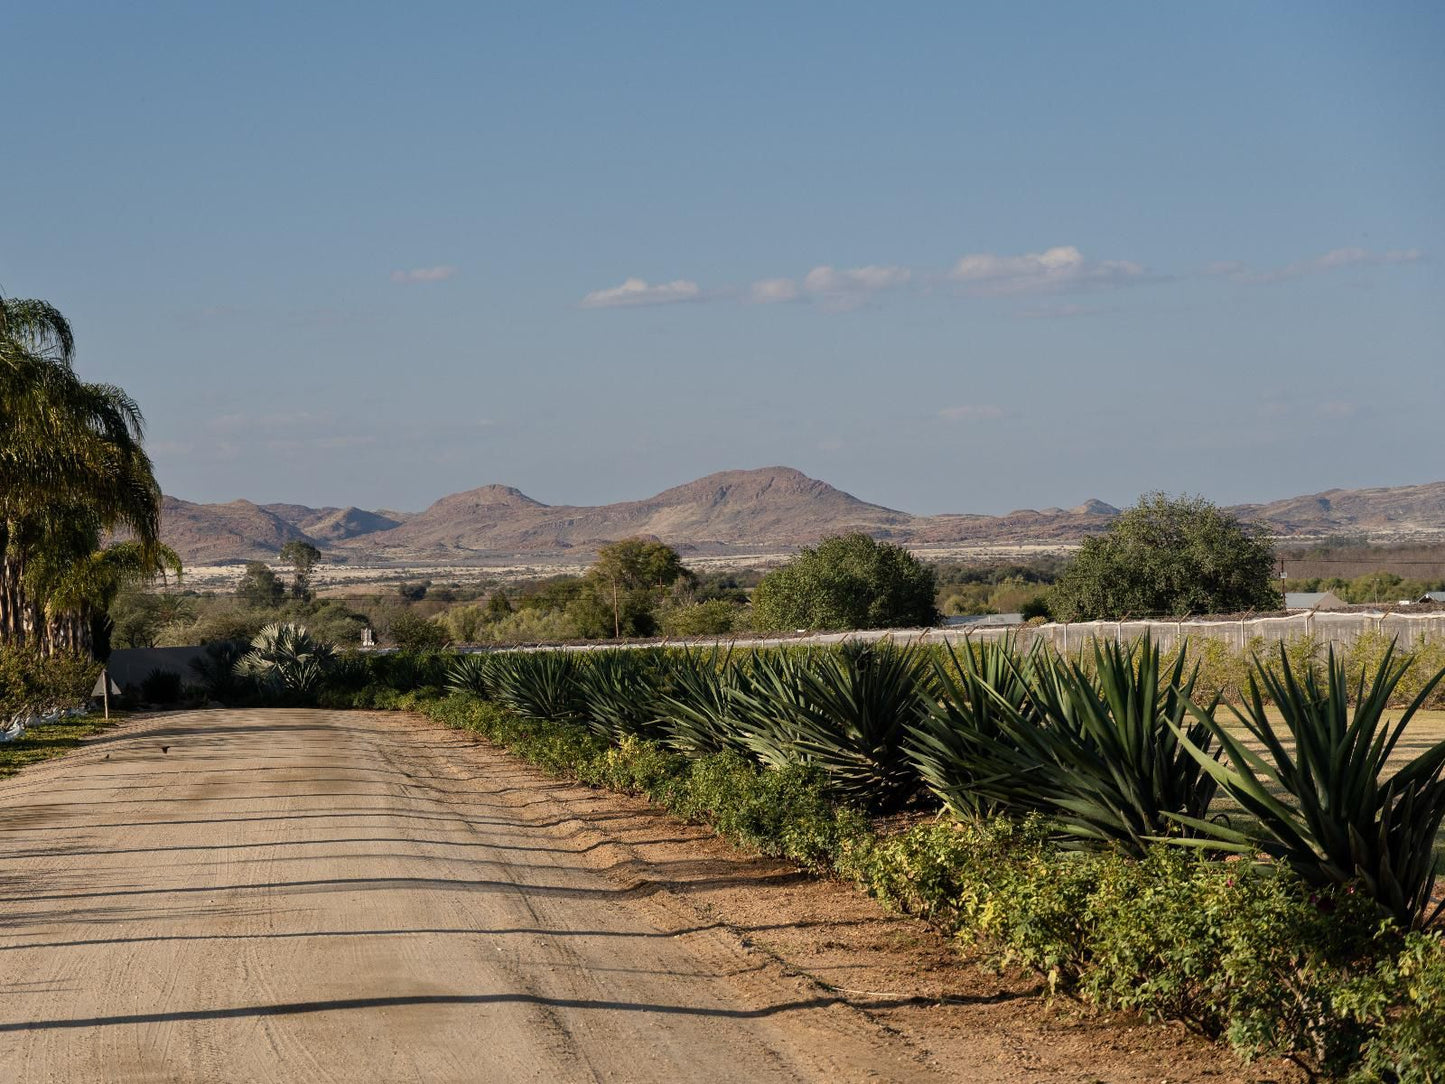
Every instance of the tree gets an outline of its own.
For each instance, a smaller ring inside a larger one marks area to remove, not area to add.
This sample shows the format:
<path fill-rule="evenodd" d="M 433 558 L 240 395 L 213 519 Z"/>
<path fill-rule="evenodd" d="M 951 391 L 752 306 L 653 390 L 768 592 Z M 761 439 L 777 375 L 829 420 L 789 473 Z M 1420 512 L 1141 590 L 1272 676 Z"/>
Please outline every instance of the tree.
<path fill-rule="evenodd" d="M 311 571 L 322 556 L 320 550 L 309 542 L 301 539 L 291 539 L 280 548 L 278 556 L 281 561 L 291 565 L 295 571 L 290 593 L 295 600 L 310 601 L 314 596 L 310 581 Z"/>
<path fill-rule="evenodd" d="M 657 631 L 656 609 L 669 588 L 691 581 L 692 577 L 675 550 L 659 541 L 635 537 L 601 546 L 597 560 L 584 577 L 582 592 L 568 608 L 568 614 L 583 637 L 648 636 Z"/>
<path fill-rule="evenodd" d="M 858 629 L 933 625 L 937 619 L 935 572 L 901 547 L 858 532 L 826 539 L 814 548 L 803 548 L 792 561 L 768 573 L 753 593 L 753 626 L 761 630 L 794 629 Z"/>
<path fill-rule="evenodd" d="M 281 580 L 264 562 L 253 561 L 247 563 L 235 590 L 236 596 L 252 607 L 259 609 L 278 607 L 285 596 L 285 587 Z"/>
<path fill-rule="evenodd" d="M 1052 590 L 1051 610 L 1058 621 L 1121 620 L 1127 617 L 1168 616 L 1278 609 L 1283 602 L 1273 583 L 1274 555 L 1272 544 L 1255 526 L 1244 524 L 1201 497 L 1173 497 L 1157 492 L 1145 494 L 1116 520 L 1105 535 L 1087 539 Z"/>
<path fill-rule="evenodd" d="M 395 645 L 402 650 L 415 651 L 436 650 L 444 646 L 448 639 L 447 630 L 437 623 L 409 610 L 403 610 L 389 621 L 388 632 Z"/>
<path fill-rule="evenodd" d="M 90 650 L 94 625 L 122 583 L 145 581 L 180 563 L 159 541 L 161 494 L 142 444 L 143 423 L 138 407 L 119 387 L 84 382 L 73 371 L 74 337 L 64 316 L 47 302 L 0 298 L 0 643 L 31 645 L 45 653 Z M 104 537 L 118 533 L 128 538 L 104 547 Z"/>

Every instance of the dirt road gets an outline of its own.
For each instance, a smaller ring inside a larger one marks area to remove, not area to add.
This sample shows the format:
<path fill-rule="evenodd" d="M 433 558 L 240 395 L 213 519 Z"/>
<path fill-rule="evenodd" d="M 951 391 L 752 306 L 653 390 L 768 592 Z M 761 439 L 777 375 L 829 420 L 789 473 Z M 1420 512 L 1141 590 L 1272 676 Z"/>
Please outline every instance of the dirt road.
<path fill-rule="evenodd" d="M 907 1080 L 935 1078 L 916 1050 L 817 986 L 769 967 L 650 884 L 598 865 L 545 799 L 436 754 L 393 720 L 363 713 L 214 711 L 141 721 L 0 784 L 0 1079 L 7 1081 L 164 1080 L 385 1081 Z"/>

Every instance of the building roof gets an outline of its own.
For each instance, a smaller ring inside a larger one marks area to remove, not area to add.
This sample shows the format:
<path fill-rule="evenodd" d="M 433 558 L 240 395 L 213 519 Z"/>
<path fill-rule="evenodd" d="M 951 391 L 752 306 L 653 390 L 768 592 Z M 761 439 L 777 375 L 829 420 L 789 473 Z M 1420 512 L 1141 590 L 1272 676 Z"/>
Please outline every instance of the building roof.
<path fill-rule="evenodd" d="M 1348 605 L 1331 591 L 1323 592 L 1286 592 L 1285 597 L 1285 608 L 1291 610 L 1340 609 Z"/>
<path fill-rule="evenodd" d="M 1445 591 L 1428 591 L 1415 602 L 1422 603 L 1432 602 L 1439 603 L 1445 603 Z"/>

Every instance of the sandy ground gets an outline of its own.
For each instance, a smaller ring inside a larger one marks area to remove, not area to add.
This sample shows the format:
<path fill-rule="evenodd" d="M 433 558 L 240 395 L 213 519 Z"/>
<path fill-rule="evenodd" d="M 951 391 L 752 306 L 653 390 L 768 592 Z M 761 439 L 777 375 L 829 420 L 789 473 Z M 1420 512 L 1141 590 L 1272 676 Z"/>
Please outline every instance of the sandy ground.
<path fill-rule="evenodd" d="M 1227 1080 L 1284 1079 L 1278 1067 L 1240 1068 L 1229 1056 L 1174 1027 L 1112 1021 L 1041 1001 L 1031 978 L 992 976 L 967 963 L 918 923 L 887 914 L 853 890 L 744 855 L 635 801 L 549 781 L 470 737 L 407 717 L 312 711 L 209 711 L 142 719 L 0 785 L 0 1081 L 356 1081 Z"/>

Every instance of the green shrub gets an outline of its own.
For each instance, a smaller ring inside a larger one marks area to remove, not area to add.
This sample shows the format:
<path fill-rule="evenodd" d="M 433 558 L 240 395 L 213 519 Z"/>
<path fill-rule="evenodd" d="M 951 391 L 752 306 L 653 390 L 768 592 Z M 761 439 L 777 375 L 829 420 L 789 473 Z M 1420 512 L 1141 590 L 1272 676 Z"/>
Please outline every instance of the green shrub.
<path fill-rule="evenodd" d="M 754 626 L 767 630 L 816 629 L 859 629 L 931 626 L 937 621 L 935 572 L 901 547 L 858 532 L 826 539 L 814 548 L 804 547 L 792 561 L 766 574 L 752 596 Z"/>
<path fill-rule="evenodd" d="M 392 618 L 388 626 L 388 635 L 396 646 L 404 651 L 418 651 L 437 650 L 444 646 L 448 639 L 447 630 L 441 625 L 409 610 L 403 610 Z"/>
<path fill-rule="evenodd" d="M 743 624 L 742 607 L 732 601 L 724 599 L 713 599 L 665 609 L 661 614 L 662 632 L 670 637 L 724 636 L 739 630 Z"/>
<path fill-rule="evenodd" d="M 1431 933 L 1410 933 L 1398 954 L 1384 958 L 1372 973 L 1353 981 L 1335 997 L 1334 1009 L 1369 1028 L 1371 1033 L 1364 1046 L 1364 1055 L 1351 1080 L 1362 1082 L 1401 1082 L 1405 1084 L 1438 1084 L 1445 1079 L 1445 934 L 1438 930 Z"/>
<path fill-rule="evenodd" d="M 43 715 L 56 710 L 80 706 L 87 701 L 101 668 L 96 661 L 67 653 L 47 657 L 26 648 L 0 646 L 0 726 L 12 718 Z"/>
<path fill-rule="evenodd" d="M 172 705 L 180 700 L 183 692 L 183 676 L 177 672 L 157 667 L 152 669 L 143 679 L 140 685 L 141 699 L 147 703 L 159 705 Z"/>

